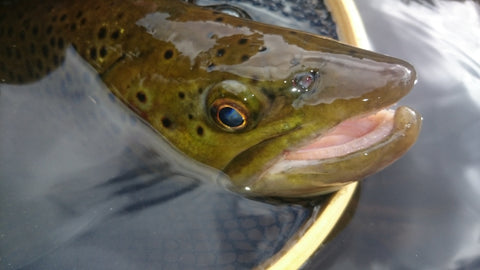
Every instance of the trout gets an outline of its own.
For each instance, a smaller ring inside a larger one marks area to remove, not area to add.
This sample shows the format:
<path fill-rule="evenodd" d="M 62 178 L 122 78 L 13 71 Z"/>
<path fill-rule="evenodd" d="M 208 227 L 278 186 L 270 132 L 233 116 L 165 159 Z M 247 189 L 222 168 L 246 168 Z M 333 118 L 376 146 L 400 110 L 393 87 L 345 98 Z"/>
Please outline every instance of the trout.
<path fill-rule="evenodd" d="M 95 69 L 107 87 L 124 103 L 158 132 L 159 136 L 180 152 L 194 160 L 224 172 L 229 178 L 229 188 L 244 195 L 292 198 L 316 196 L 337 190 L 349 183 L 360 180 L 384 168 L 402 156 L 416 142 L 421 126 L 421 115 L 404 105 L 393 110 L 393 105 L 411 90 L 416 79 L 415 68 L 405 61 L 350 46 L 325 37 L 239 18 L 179 1 L 164 0 L 46 1 L 5 1 L 0 7 L 0 84 L 23 84 L 39 80 L 63 64 L 66 48 L 72 48 Z"/>

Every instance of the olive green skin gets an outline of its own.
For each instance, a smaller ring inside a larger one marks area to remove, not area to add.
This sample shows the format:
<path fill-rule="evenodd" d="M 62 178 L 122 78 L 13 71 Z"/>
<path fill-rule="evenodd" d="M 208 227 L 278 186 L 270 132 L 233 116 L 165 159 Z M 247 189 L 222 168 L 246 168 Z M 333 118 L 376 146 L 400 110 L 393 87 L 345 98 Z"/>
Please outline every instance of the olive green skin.
<path fill-rule="evenodd" d="M 41 78 L 62 63 L 65 49 L 71 46 L 96 69 L 105 83 L 113 93 L 146 121 L 174 147 L 194 160 L 222 171 L 231 179 L 231 189 L 254 196 L 307 197 L 333 191 L 350 182 L 358 180 L 383 168 L 397 159 L 414 143 L 420 130 L 421 117 L 410 108 L 397 109 L 394 132 L 380 143 L 365 150 L 342 157 L 324 160 L 320 165 L 298 168 L 276 175 L 263 174 L 288 149 L 294 149 L 307 143 L 311 139 L 324 133 L 345 119 L 375 111 L 395 103 L 410 91 L 416 78 L 414 68 L 404 61 L 346 45 L 325 37 L 245 20 L 177 1 L 88 1 L 29 1 L 27 5 L 6 3 L 0 12 L 2 22 L 0 39 L 5 48 L 0 51 L 0 81 L 7 83 L 24 83 Z M 230 129 L 219 120 L 216 113 L 222 103 L 237 108 L 245 118 L 244 126 Z M 298 87 L 298 78 L 302 78 L 302 74 L 316 74 L 314 83 L 305 87 Z"/>

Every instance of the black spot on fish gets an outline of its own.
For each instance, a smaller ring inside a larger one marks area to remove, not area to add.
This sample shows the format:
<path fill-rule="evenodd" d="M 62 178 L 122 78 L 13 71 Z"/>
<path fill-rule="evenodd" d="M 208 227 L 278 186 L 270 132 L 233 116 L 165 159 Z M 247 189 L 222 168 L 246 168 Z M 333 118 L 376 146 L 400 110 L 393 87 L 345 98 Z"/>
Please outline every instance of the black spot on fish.
<path fill-rule="evenodd" d="M 29 19 L 25 19 L 22 23 L 22 27 L 23 26 L 25 30 L 28 30 L 30 26 L 30 21 Z"/>
<path fill-rule="evenodd" d="M 51 20 L 52 22 L 56 22 L 57 18 L 57 15 L 54 15 Z"/>
<path fill-rule="evenodd" d="M 19 74 L 17 74 L 17 80 L 20 84 L 21 83 L 24 81 L 22 76 Z"/>
<path fill-rule="evenodd" d="M 29 76 L 31 79 L 34 75 L 33 68 L 30 62 L 30 61 L 27 60 L 26 63 L 26 68 Z"/>
<path fill-rule="evenodd" d="M 251 56 L 246 55 L 242 55 L 241 60 L 243 62 L 247 61 L 250 57 Z"/>
<path fill-rule="evenodd" d="M 117 19 L 122 19 L 124 15 L 124 13 L 122 12 L 117 15 Z"/>
<path fill-rule="evenodd" d="M 160 121 L 162 121 L 162 125 L 166 128 L 170 128 L 172 126 L 172 122 L 169 118 L 165 117 Z"/>
<path fill-rule="evenodd" d="M 54 54 L 53 57 L 53 62 L 55 66 L 58 66 L 60 64 L 60 60 L 58 55 Z"/>
<path fill-rule="evenodd" d="M 217 22 L 221 22 L 225 19 L 222 17 L 218 17 L 214 20 Z"/>
<path fill-rule="evenodd" d="M 273 92 L 268 91 L 268 89 L 264 87 L 263 88 L 262 86 L 261 91 L 271 102 L 273 102 L 275 98 L 275 94 L 271 93 Z M 280 90 L 281 92 L 281 89 Z"/>
<path fill-rule="evenodd" d="M 200 137 L 201 136 L 204 134 L 204 130 L 203 127 L 199 126 L 197 128 L 197 133 Z"/>
<path fill-rule="evenodd" d="M 141 103 L 145 103 L 146 101 L 146 96 L 144 92 L 140 91 L 138 93 L 137 91 L 136 97 Z"/>
<path fill-rule="evenodd" d="M 72 46 L 75 51 L 79 51 L 77 49 L 77 47 L 76 43 L 72 43 Z"/>
<path fill-rule="evenodd" d="M 17 60 L 20 60 L 21 58 L 21 54 L 19 50 L 17 49 L 15 49 L 15 53 Z"/>
<path fill-rule="evenodd" d="M 78 18 L 82 17 L 83 13 L 82 11 L 78 11 L 76 17 L 77 18 Z"/>
<path fill-rule="evenodd" d="M 263 52 L 267 50 L 267 47 L 263 46 L 261 46 L 258 50 L 259 52 Z"/>
<path fill-rule="evenodd" d="M 297 35 L 297 32 L 293 31 L 289 31 L 289 34 L 296 35 Z"/>
<path fill-rule="evenodd" d="M 39 58 L 37 61 L 37 69 L 40 71 L 42 71 L 44 67 L 43 64 L 43 63 Z"/>
<path fill-rule="evenodd" d="M 23 41 L 25 40 L 25 31 L 23 30 L 21 30 L 19 34 L 20 39 Z"/>
<path fill-rule="evenodd" d="M 63 49 L 64 47 L 64 41 L 62 37 L 59 37 L 57 41 L 57 45 L 59 49 Z"/>
<path fill-rule="evenodd" d="M 165 51 L 164 56 L 164 57 L 166 60 L 171 59 L 173 55 L 173 51 L 169 49 L 170 50 Z"/>
<path fill-rule="evenodd" d="M 56 43 L 55 37 L 51 37 L 50 40 L 50 45 L 51 47 L 55 47 Z"/>
<path fill-rule="evenodd" d="M 48 35 L 52 33 L 53 29 L 53 26 L 52 25 L 48 25 L 46 30 L 46 34 Z"/>
<path fill-rule="evenodd" d="M 13 56 L 12 48 L 9 46 L 7 46 L 5 50 L 7 58 L 12 58 Z"/>
<path fill-rule="evenodd" d="M 220 48 L 222 49 L 217 50 L 216 56 L 218 57 L 222 57 L 225 53 L 225 49 L 224 48 Z"/>
<path fill-rule="evenodd" d="M 188 114 L 189 121 L 190 120 L 194 119 L 193 118 L 193 115 L 192 114 Z"/>
<path fill-rule="evenodd" d="M 111 39 L 115 40 L 118 39 L 119 35 L 120 37 L 120 32 L 119 30 L 115 30 L 111 35 Z"/>
<path fill-rule="evenodd" d="M 49 54 L 49 50 L 47 45 L 43 45 L 42 48 L 42 53 L 45 58 L 48 58 Z"/>
<path fill-rule="evenodd" d="M 12 36 L 13 38 L 13 27 L 11 26 L 9 26 L 7 30 L 7 36 L 11 38 Z"/>
<path fill-rule="evenodd" d="M 66 20 L 67 16 L 68 15 L 64 14 L 60 17 L 60 21 L 62 22 Z"/>
<path fill-rule="evenodd" d="M 107 53 L 107 50 L 105 46 L 102 46 L 99 52 L 101 58 L 102 56 L 102 58 L 106 57 Z"/>
<path fill-rule="evenodd" d="M 107 31 L 106 27 L 101 27 L 99 30 L 98 35 L 98 39 L 104 39 L 106 37 Z"/>
<path fill-rule="evenodd" d="M 80 25 L 85 25 L 86 21 L 86 18 L 82 18 L 80 21 Z"/>
<path fill-rule="evenodd" d="M 178 95 L 180 99 L 184 99 L 185 98 L 185 94 L 183 92 L 179 92 Z"/>
<path fill-rule="evenodd" d="M 70 29 L 71 31 L 75 31 L 77 27 L 76 23 L 71 23 L 70 25 Z"/>
<path fill-rule="evenodd" d="M 39 30 L 37 25 L 34 25 L 32 28 L 32 33 L 35 37 L 37 35 Z"/>
<path fill-rule="evenodd" d="M 218 15 L 222 14 L 221 13 L 217 11 L 213 11 L 213 14 Z"/>
<path fill-rule="evenodd" d="M 198 93 L 201 94 L 203 93 L 203 88 L 199 87 L 198 89 Z"/>
<path fill-rule="evenodd" d="M 243 45 L 247 43 L 248 41 L 249 40 L 245 38 L 241 38 L 238 42 L 238 44 Z"/>
<path fill-rule="evenodd" d="M 90 48 L 89 53 L 90 57 L 92 60 L 96 60 L 97 56 L 97 51 L 95 47 L 91 47 L 93 48 Z"/>

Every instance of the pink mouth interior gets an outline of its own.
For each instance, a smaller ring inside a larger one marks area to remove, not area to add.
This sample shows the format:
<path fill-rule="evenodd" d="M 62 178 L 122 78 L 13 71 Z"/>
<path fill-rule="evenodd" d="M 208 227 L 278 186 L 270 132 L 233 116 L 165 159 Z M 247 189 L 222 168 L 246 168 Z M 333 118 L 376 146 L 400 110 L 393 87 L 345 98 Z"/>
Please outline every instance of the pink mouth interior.
<path fill-rule="evenodd" d="M 394 110 L 381 110 L 376 113 L 361 118 L 349 119 L 344 121 L 327 133 L 315 139 L 309 144 L 299 149 L 292 151 L 286 151 L 284 154 L 284 159 L 289 160 L 316 160 L 343 156 L 366 148 L 380 141 L 388 135 L 393 128 L 393 122 Z"/>

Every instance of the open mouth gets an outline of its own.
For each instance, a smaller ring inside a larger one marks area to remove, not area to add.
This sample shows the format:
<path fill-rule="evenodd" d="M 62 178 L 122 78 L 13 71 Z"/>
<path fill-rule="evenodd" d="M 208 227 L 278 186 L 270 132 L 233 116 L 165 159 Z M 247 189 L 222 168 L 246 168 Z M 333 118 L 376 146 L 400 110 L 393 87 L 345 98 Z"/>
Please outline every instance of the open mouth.
<path fill-rule="evenodd" d="M 343 156 L 367 148 L 372 145 L 377 143 L 386 137 L 393 130 L 393 121 L 394 111 L 389 109 L 384 109 L 375 113 L 365 116 L 352 119 L 348 119 L 342 122 L 325 134 L 315 139 L 307 145 L 293 151 L 288 151 L 284 153 L 285 160 L 317 160 Z"/>
<path fill-rule="evenodd" d="M 393 132 L 395 120 L 394 118 L 396 111 L 393 109 L 383 109 L 363 116 L 350 118 L 345 120 L 327 132 L 312 140 L 308 144 L 296 149 L 285 151 L 279 161 L 274 164 L 267 172 L 271 174 L 288 171 L 289 169 L 321 163 L 323 161 L 343 157 L 363 150 L 368 156 L 368 149 L 386 139 Z"/>

